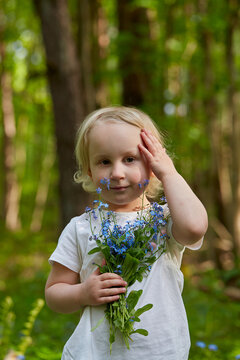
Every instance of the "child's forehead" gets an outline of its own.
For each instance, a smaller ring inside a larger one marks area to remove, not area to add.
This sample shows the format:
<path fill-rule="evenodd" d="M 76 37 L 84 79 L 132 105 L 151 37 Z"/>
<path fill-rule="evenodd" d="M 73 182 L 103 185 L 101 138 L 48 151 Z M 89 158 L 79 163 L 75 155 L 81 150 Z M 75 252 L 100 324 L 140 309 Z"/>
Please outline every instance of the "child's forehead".
<path fill-rule="evenodd" d="M 135 148 L 141 142 L 141 138 L 140 134 L 141 130 L 140 128 L 131 124 L 123 122 L 105 122 L 94 126 L 91 130 L 89 134 L 88 144 L 90 150 L 103 149 L 107 149 L 111 148 L 112 149 L 119 150 L 119 148 Z"/>

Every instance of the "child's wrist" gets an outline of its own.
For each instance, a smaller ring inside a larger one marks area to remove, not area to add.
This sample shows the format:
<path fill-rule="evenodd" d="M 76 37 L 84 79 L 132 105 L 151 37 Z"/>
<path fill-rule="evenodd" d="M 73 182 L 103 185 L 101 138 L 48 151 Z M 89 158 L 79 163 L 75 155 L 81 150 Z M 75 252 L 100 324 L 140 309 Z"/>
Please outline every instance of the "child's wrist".
<path fill-rule="evenodd" d="M 163 186 L 170 180 L 168 179 L 173 179 L 171 178 L 181 176 L 177 171 L 175 168 L 162 174 L 158 177 L 161 182 L 162 182 Z"/>
<path fill-rule="evenodd" d="M 88 296 L 88 292 L 85 286 L 85 282 L 78 284 L 77 299 L 79 306 L 80 309 L 82 306 L 86 306 L 89 305 Z"/>

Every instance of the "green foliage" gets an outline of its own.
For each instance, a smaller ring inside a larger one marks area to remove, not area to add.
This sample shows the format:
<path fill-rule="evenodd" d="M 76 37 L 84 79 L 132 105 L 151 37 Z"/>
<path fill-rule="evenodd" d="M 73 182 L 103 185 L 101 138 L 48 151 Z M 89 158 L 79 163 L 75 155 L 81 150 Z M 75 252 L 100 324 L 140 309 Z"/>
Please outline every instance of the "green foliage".
<path fill-rule="evenodd" d="M 33 306 L 33 307 L 28 316 L 23 328 L 21 332 L 21 338 L 16 346 L 14 339 L 14 327 L 15 315 L 12 310 L 13 305 L 13 301 L 11 297 L 7 296 L 3 301 L 1 306 L 0 315 L 0 355 L 2 360 L 10 351 L 14 351 L 18 356 L 20 355 L 24 356 L 28 347 L 32 345 L 32 339 L 31 335 L 34 324 L 39 313 L 44 305 L 44 301 L 41 299 L 37 299 Z"/>
<path fill-rule="evenodd" d="M 240 330 L 239 307 L 239 303 L 231 300 L 224 293 L 224 287 L 222 283 L 222 278 L 221 274 L 215 270 L 212 270 L 202 274 L 197 287 L 190 282 L 190 279 L 186 279 L 184 292 L 183 295 L 188 317 L 192 346 L 190 352 L 189 360 L 219 359 L 224 360 L 234 359 L 240 352 L 240 345 L 239 334 Z M 203 342 L 207 347 L 201 348 L 196 345 L 199 341 Z M 214 351 L 207 348 L 212 344 L 216 345 L 218 349 Z M 200 291 L 198 287 L 205 289 Z"/>
<path fill-rule="evenodd" d="M 15 316 L 13 312 L 12 311 L 12 307 L 13 303 L 11 298 L 10 297 L 6 297 L 4 301 L 2 302 L 0 310 L 0 355 L 2 359 L 7 353 L 11 348 L 11 343 L 12 339 L 11 338 L 13 325 L 14 325 Z"/>

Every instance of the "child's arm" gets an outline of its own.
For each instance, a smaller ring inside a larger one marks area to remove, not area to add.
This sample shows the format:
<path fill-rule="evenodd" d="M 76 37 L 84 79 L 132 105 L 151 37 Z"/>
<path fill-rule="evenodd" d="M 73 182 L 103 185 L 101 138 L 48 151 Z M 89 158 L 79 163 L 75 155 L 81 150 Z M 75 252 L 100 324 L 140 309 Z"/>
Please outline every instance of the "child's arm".
<path fill-rule="evenodd" d="M 175 240 L 184 245 L 192 245 L 203 237 L 207 229 L 208 223 L 206 210 L 203 205 L 180 174 L 177 171 L 170 157 L 166 154 L 165 150 L 156 138 L 148 131 L 144 129 L 141 133 L 141 135 L 144 145 L 139 144 L 139 148 L 147 161 L 153 173 L 162 183 L 167 200 L 173 222 L 172 231 Z"/>
<path fill-rule="evenodd" d="M 79 310 L 82 306 L 91 305 L 100 305 L 118 300 L 120 294 L 125 292 L 127 283 L 118 275 L 114 273 L 108 273 L 100 274 L 99 269 L 95 270 L 88 278 L 85 282 L 81 283 L 79 281 L 79 274 L 56 262 L 54 262 L 46 284 L 45 293 L 46 302 L 51 309 L 57 312 L 64 313 L 71 313 Z"/>

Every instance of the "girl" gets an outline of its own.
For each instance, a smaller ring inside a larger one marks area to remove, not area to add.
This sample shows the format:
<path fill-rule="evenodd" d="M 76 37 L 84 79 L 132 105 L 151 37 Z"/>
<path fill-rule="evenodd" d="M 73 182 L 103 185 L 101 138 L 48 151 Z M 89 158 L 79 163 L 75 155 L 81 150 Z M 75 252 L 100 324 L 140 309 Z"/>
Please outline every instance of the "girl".
<path fill-rule="evenodd" d="M 125 346 L 121 336 L 117 337 L 113 344 L 111 356 L 109 350 L 109 326 L 106 320 L 96 330 L 91 331 L 103 316 L 106 304 L 118 300 L 120 294 L 125 293 L 127 284 L 118 274 L 112 273 L 101 274 L 95 264 L 100 264 L 103 260 L 98 252 L 89 256 L 88 252 L 97 245 L 90 240 L 91 232 L 87 212 L 72 219 L 61 234 L 58 245 L 49 260 L 52 267 L 46 286 L 46 302 L 56 312 L 69 313 L 84 309 L 79 323 L 73 334 L 66 344 L 62 356 L 62 360 L 131 360 L 148 358 L 150 360 L 187 360 L 190 344 L 187 320 L 181 294 L 183 286 L 183 276 L 180 270 L 182 256 L 185 248 L 200 249 L 207 226 L 207 214 L 202 204 L 176 169 L 172 161 L 164 149 L 162 137 L 151 119 L 144 113 L 133 108 L 121 107 L 110 107 L 96 111 L 88 116 L 79 129 L 76 152 L 79 170 L 75 176 L 76 181 L 81 183 L 86 191 L 94 191 L 97 187 L 102 187 L 101 197 L 109 205 L 109 209 L 115 212 L 117 221 L 121 225 L 136 218 L 139 210 L 143 207 L 146 212 L 150 210 L 150 201 L 158 196 L 159 188 L 163 188 L 168 204 L 163 211 L 170 213 L 167 229 L 169 235 L 166 246 L 166 252 L 154 263 L 150 272 L 141 283 L 135 282 L 127 291 L 143 289 L 143 293 L 139 300 L 138 307 L 152 302 L 154 308 L 141 315 L 141 327 L 148 330 L 149 335 L 145 337 L 133 333 L 129 351 Z M 98 217 L 94 222 L 95 229 L 100 229 L 100 221 Z M 102 185 L 103 178 L 110 179 L 107 187 Z M 149 179 L 148 188 L 139 187 Z"/>

